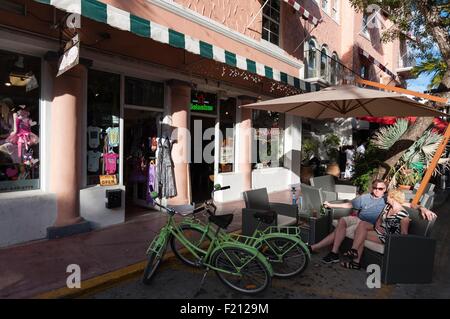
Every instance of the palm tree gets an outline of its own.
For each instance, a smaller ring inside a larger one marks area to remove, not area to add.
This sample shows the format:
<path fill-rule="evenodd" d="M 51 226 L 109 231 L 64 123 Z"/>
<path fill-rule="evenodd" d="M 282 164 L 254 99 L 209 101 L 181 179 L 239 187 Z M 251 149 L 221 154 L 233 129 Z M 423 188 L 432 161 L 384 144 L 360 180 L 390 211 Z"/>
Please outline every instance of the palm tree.
<path fill-rule="evenodd" d="M 431 82 L 428 86 L 428 90 L 429 89 L 437 88 L 441 83 L 443 79 L 444 75 L 447 70 L 447 65 L 443 59 L 437 58 L 432 58 L 422 61 L 416 66 L 412 69 L 411 73 L 415 76 L 419 76 L 423 74 L 426 75 L 432 74 L 433 76 Z"/>

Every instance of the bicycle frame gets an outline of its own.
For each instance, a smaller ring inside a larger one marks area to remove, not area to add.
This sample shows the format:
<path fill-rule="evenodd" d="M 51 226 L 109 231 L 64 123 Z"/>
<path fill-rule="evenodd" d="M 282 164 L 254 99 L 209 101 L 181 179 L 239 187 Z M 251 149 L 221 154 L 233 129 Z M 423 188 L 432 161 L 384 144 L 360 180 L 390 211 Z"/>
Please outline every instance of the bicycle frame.
<path fill-rule="evenodd" d="M 199 259 L 200 264 L 214 270 L 234 275 L 240 275 L 239 270 L 245 266 L 254 258 L 258 258 L 265 264 L 271 276 L 273 275 L 273 271 L 269 262 L 264 258 L 259 258 L 260 255 L 259 251 L 253 247 L 239 242 L 235 240 L 225 232 L 220 229 L 214 232 L 211 226 L 211 223 L 204 224 L 199 222 L 194 219 L 184 219 L 181 223 L 177 224 L 174 219 L 173 215 L 169 213 L 168 220 L 166 224 L 160 231 L 158 235 L 154 239 L 147 250 L 147 254 L 153 251 L 161 257 L 164 255 L 167 244 L 169 240 L 170 236 L 174 236 L 189 252 Z M 206 250 L 196 246 L 189 241 L 183 234 L 180 227 L 182 225 L 188 225 L 199 230 L 202 234 L 202 240 L 208 235 L 213 239 Z M 250 259 L 245 263 L 239 267 L 234 264 L 232 259 L 227 255 L 223 248 L 230 248 L 228 247 L 245 249 L 251 252 L 254 257 Z M 232 272 L 213 266 L 210 262 L 210 257 L 218 251 L 221 249 L 238 272 Z"/>
<path fill-rule="evenodd" d="M 268 240 L 275 238 L 284 238 L 294 240 L 299 245 L 303 247 L 310 259 L 311 257 L 309 250 L 304 242 L 300 239 L 300 232 L 298 228 L 293 226 L 269 226 L 266 230 L 262 231 L 258 229 L 261 223 L 259 222 L 254 232 L 251 236 L 247 236 L 235 234 L 229 234 L 222 230 L 220 230 L 219 235 L 229 241 L 239 242 L 258 249 L 265 243 L 270 246 Z M 213 239 L 214 234 L 210 232 L 208 228 L 205 228 L 205 224 L 194 216 L 184 220 L 181 224 L 196 228 L 202 232 L 202 241 L 207 234 Z M 283 255 L 289 252 L 289 249 L 283 253 Z M 188 243 L 192 246 L 192 243 Z M 295 246 L 291 246 L 292 249 Z"/>

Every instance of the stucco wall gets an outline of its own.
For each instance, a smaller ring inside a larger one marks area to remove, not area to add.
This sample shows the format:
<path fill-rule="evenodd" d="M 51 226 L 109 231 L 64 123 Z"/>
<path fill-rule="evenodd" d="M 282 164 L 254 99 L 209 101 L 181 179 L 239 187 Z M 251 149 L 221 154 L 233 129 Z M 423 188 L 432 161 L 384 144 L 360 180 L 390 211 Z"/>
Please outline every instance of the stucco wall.
<path fill-rule="evenodd" d="M 234 30 L 257 40 L 261 39 L 261 23 L 262 15 L 260 12 L 248 28 L 246 28 L 259 11 L 261 4 L 259 0 L 179 0 L 173 1 L 183 6 L 218 22 Z"/>
<path fill-rule="evenodd" d="M 125 190 L 125 187 L 122 186 L 110 187 L 95 186 L 80 190 L 80 213 L 82 217 L 89 221 L 94 229 L 110 226 L 116 224 L 123 223 L 125 220 L 125 191 L 122 192 L 122 206 L 119 208 L 109 209 L 105 207 L 106 190 L 111 189 L 120 189 Z"/>
<path fill-rule="evenodd" d="M 56 218 L 56 195 L 39 191 L 25 191 L 27 192 L 6 193 L 0 194 L 0 247 L 8 246 L 34 240 L 45 238 L 47 233 L 47 227 L 52 226 Z"/>

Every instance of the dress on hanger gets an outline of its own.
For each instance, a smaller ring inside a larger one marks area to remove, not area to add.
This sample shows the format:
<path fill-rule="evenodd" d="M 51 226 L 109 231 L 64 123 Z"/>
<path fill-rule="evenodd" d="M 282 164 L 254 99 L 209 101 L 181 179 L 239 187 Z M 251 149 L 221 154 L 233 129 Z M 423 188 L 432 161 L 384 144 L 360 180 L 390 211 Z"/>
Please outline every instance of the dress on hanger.
<path fill-rule="evenodd" d="M 177 193 L 174 175 L 173 164 L 171 154 L 173 144 L 169 139 L 165 138 L 160 138 L 158 142 L 158 150 L 156 167 L 156 180 L 155 185 L 158 185 L 159 195 L 163 198 L 175 197 Z"/>

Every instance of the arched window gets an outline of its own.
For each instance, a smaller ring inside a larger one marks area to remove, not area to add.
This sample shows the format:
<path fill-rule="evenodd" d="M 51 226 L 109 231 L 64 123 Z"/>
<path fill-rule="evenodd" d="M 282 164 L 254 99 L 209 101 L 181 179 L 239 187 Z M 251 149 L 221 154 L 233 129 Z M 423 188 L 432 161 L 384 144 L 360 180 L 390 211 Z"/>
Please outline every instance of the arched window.
<path fill-rule="evenodd" d="M 326 80 L 328 79 L 328 51 L 326 46 L 324 45 L 322 48 L 321 52 L 320 63 L 320 77 Z"/>
<path fill-rule="evenodd" d="M 338 56 L 336 52 L 333 52 L 332 58 L 331 61 L 331 77 L 330 81 L 333 85 L 337 84 L 338 80 L 339 68 L 339 60 Z"/>
<path fill-rule="evenodd" d="M 305 78 L 311 78 L 316 77 L 317 63 L 317 57 L 316 59 L 317 54 L 316 52 L 317 48 L 317 44 L 315 40 L 316 39 L 310 39 L 308 42 L 307 50 L 306 51 L 307 63 L 306 74 Z"/>

